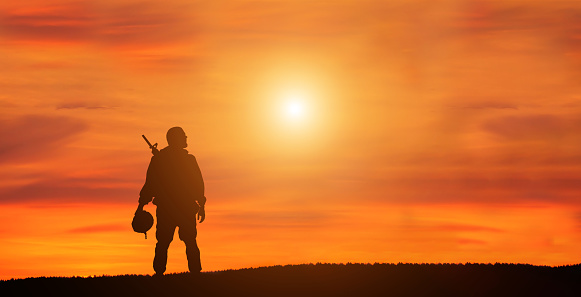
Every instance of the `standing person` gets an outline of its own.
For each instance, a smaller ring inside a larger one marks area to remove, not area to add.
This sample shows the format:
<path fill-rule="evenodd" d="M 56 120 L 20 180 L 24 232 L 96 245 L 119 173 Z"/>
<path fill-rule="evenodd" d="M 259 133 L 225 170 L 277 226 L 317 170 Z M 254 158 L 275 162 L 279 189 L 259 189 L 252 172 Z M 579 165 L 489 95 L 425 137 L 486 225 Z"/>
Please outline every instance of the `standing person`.
<path fill-rule="evenodd" d="M 163 275 L 166 269 L 168 248 L 173 239 L 176 227 L 178 227 L 179 238 L 185 243 L 189 270 L 193 273 L 197 273 L 201 271 L 200 251 L 197 245 L 196 213 L 201 224 L 205 218 L 205 207 L 204 184 L 200 169 L 194 156 L 187 152 L 187 136 L 181 127 L 173 127 L 168 130 L 167 137 L 168 146 L 157 153 L 152 157 L 147 172 L 145 183 L 140 193 L 138 211 L 143 210 L 144 206 L 153 200 L 153 204 L 157 206 L 156 217 L 157 217 L 156 234 L 157 241 L 153 266 L 156 275 Z"/>

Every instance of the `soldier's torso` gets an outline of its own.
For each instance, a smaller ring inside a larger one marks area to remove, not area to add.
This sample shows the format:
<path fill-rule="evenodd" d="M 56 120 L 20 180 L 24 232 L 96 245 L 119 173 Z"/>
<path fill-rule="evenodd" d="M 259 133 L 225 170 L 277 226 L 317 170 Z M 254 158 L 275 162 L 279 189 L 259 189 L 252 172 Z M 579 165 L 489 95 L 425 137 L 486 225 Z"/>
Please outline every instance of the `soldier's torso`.
<path fill-rule="evenodd" d="M 182 149 L 173 149 L 164 148 L 160 153 L 155 156 L 157 164 L 157 169 L 155 173 L 157 182 L 157 194 L 153 202 L 157 206 L 179 210 L 181 208 L 186 208 L 190 209 L 193 207 L 197 208 L 195 193 L 195 181 L 198 177 L 196 175 L 196 165 L 194 157 Z"/>

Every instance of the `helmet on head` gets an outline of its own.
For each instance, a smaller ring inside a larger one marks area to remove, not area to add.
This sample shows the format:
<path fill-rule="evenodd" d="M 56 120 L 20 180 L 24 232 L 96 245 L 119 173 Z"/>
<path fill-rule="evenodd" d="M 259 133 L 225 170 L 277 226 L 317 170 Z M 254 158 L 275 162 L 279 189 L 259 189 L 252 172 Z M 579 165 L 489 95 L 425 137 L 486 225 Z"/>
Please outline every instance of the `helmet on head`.
<path fill-rule="evenodd" d="M 138 233 L 144 233 L 146 238 L 147 240 L 147 236 L 146 232 L 152 228 L 154 220 L 152 215 L 148 212 L 144 210 L 138 210 L 135 214 L 132 223 L 133 230 Z"/>

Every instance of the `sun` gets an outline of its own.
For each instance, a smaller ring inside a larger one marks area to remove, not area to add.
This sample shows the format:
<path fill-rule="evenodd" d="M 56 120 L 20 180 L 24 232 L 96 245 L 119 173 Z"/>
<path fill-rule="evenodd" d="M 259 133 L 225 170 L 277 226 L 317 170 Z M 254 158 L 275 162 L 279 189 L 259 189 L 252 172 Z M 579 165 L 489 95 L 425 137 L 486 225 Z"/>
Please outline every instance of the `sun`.
<path fill-rule="evenodd" d="M 308 102 L 306 96 L 297 94 L 284 96 L 281 108 L 282 114 L 286 122 L 293 123 L 298 123 L 303 122 L 306 120 L 308 113 Z"/>
<path fill-rule="evenodd" d="M 300 100 L 293 98 L 292 99 L 287 101 L 286 103 L 285 110 L 286 116 L 291 119 L 298 119 L 304 116 L 305 114 L 305 108 L 304 104 L 305 103 Z"/>

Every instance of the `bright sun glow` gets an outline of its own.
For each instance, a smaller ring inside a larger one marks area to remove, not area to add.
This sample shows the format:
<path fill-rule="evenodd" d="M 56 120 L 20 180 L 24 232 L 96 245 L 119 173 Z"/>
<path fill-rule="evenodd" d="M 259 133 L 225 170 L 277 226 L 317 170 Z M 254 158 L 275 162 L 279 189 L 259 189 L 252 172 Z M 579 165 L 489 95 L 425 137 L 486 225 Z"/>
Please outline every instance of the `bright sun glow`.
<path fill-rule="evenodd" d="M 304 116 L 305 110 L 304 103 L 298 100 L 294 99 L 295 100 L 291 100 L 286 103 L 286 113 L 288 117 L 295 119 L 299 118 L 303 116 Z"/>
<path fill-rule="evenodd" d="M 307 101 L 304 95 L 293 94 L 291 95 L 289 94 L 283 98 L 282 106 L 282 113 L 287 122 L 291 122 L 296 124 L 305 121 L 308 111 Z"/>

